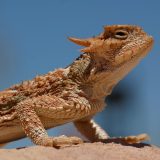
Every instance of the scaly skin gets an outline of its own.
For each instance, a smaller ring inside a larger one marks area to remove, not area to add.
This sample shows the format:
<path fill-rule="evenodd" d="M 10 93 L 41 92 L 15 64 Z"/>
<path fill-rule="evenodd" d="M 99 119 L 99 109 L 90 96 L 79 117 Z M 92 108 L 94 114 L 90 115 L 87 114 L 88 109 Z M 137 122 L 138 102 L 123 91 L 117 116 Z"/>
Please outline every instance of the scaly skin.
<path fill-rule="evenodd" d="M 68 137 L 64 136 L 56 137 L 49 137 L 45 129 L 50 128 L 70 122 L 73 122 L 79 131 L 88 138 L 92 142 L 96 141 L 109 142 L 110 140 L 108 135 L 92 118 L 95 114 L 103 109 L 105 105 L 105 97 L 110 94 L 114 86 L 129 72 L 138 64 L 141 59 L 147 55 L 151 48 L 153 43 L 153 39 L 150 35 L 149 37 L 139 26 L 123 25 L 104 26 L 104 32 L 93 38 L 83 39 L 69 38 L 72 42 L 85 47 L 81 51 L 84 53 L 70 65 L 63 69 L 58 69 L 45 75 L 39 76 L 29 81 L 25 81 L 21 84 L 15 85 L 5 90 L 0 92 L 0 143 L 5 143 L 24 137 L 26 134 L 36 144 L 46 146 L 61 147 L 75 144 L 82 143 L 81 139 L 77 137 Z M 125 138 L 117 138 L 117 140 L 129 143 L 135 143 L 146 139 L 148 135 L 144 135 L 124 137 Z M 112 140 L 116 142 L 116 138 Z"/>

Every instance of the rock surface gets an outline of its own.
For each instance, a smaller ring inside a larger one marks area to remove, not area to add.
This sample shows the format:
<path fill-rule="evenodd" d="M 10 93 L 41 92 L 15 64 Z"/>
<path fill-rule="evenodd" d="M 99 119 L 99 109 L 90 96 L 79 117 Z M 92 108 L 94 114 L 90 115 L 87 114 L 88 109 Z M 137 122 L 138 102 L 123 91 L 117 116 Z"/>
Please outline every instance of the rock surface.
<path fill-rule="evenodd" d="M 76 146 L 60 149 L 56 149 L 48 147 L 36 146 L 26 148 L 18 149 L 0 149 L 0 160 L 18 160 L 16 159 L 23 160 L 160 160 L 160 148 L 154 146 L 150 146 L 141 144 L 133 146 L 127 146 L 119 144 L 109 143 L 110 144 L 94 143 L 87 143 Z"/>

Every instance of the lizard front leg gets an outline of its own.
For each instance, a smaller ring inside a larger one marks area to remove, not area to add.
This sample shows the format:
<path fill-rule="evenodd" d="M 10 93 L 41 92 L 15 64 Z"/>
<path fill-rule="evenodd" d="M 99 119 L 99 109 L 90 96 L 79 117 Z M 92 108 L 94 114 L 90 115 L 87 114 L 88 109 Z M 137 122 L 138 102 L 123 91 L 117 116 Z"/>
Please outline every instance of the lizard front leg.
<path fill-rule="evenodd" d="M 34 108 L 35 108 L 36 103 L 32 103 L 35 102 L 36 102 L 36 98 L 32 100 L 26 100 L 20 103 L 15 107 L 17 114 L 18 118 L 20 121 L 25 132 L 28 137 L 30 137 L 33 142 L 38 145 L 47 146 L 52 146 L 56 148 L 57 148 L 65 146 L 69 146 L 73 144 L 77 144 L 82 143 L 82 140 L 80 138 L 76 137 L 68 137 L 64 136 L 56 137 L 50 137 L 48 136 L 46 131 L 37 114 Z"/>
<path fill-rule="evenodd" d="M 82 133 L 86 138 L 92 142 L 101 141 L 103 141 L 109 138 L 109 135 L 96 123 L 93 119 L 87 118 L 85 118 L 74 122 L 74 124 L 80 133 Z"/>
<path fill-rule="evenodd" d="M 92 142 L 98 142 L 96 141 L 108 143 L 110 142 L 121 143 L 130 143 L 128 144 L 138 143 L 142 141 L 148 140 L 149 136 L 146 134 L 142 134 L 135 136 L 120 137 L 116 138 L 117 137 L 110 138 L 108 134 L 92 119 L 90 118 L 84 118 L 86 119 L 82 119 L 74 122 L 75 125 L 78 130 L 79 131 Z"/>

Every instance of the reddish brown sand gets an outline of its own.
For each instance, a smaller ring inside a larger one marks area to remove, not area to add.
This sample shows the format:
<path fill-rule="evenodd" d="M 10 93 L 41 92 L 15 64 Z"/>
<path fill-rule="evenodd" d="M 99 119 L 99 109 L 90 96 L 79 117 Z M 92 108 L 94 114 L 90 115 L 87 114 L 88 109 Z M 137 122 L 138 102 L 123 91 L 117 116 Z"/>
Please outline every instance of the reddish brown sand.
<path fill-rule="evenodd" d="M 110 144 L 95 143 L 91 144 L 87 143 L 81 145 L 59 149 L 53 149 L 55 148 L 37 146 L 21 149 L 10 149 L 12 150 L 6 149 L 0 149 L 0 160 L 160 160 L 160 148 L 158 148 L 154 146 L 141 146 L 141 148 L 136 147 L 132 146 L 125 146 L 120 144 L 108 143 Z"/>

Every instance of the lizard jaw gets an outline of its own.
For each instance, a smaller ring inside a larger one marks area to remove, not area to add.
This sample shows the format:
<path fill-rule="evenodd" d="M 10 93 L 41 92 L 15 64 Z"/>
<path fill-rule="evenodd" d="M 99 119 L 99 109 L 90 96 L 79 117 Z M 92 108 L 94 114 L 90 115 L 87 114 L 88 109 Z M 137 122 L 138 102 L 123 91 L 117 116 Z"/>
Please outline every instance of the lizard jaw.
<path fill-rule="evenodd" d="M 144 43 L 140 46 L 136 47 L 127 51 L 123 52 L 122 53 L 115 56 L 115 64 L 117 65 L 127 62 L 131 60 L 135 57 L 142 57 L 146 56 L 147 52 L 148 54 L 151 49 L 153 45 L 153 43 L 154 41 L 152 36 L 147 36 L 145 43 Z"/>

